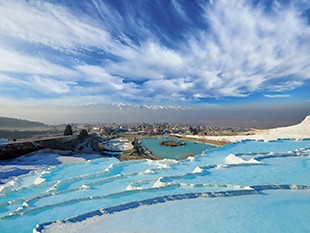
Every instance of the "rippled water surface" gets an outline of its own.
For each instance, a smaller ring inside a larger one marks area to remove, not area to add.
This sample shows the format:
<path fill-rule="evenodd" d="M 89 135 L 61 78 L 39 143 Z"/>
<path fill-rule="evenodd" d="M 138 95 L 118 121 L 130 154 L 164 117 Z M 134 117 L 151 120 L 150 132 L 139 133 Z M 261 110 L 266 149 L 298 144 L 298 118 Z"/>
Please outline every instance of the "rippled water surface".
<path fill-rule="evenodd" d="M 259 225 L 260 222 L 268 221 L 277 226 L 273 232 L 291 232 L 292 226 L 287 221 L 290 215 L 294 217 L 295 225 L 299 227 L 296 232 L 305 232 L 310 231 L 310 227 L 306 220 L 309 215 L 310 187 L 310 141 L 281 140 L 272 142 L 265 142 L 247 141 L 204 151 L 202 155 L 182 160 L 141 161 L 121 162 L 113 158 L 104 158 L 92 160 L 84 163 L 58 165 L 42 171 L 19 177 L 2 191 L 0 202 L 0 232 L 31 232 L 35 226 L 37 231 L 67 232 L 86 231 L 84 227 L 96 229 L 105 229 L 105 232 L 123 232 L 130 227 L 129 218 L 136 219 L 145 216 L 144 220 L 130 220 L 136 223 L 137 232 L 158 232 L 155 221 L 149 224 L 147 217 L 154 219 L 159 215 L 158 221 L 162 221 L 161 227 L 163 232 L 170 232 L 173 225 L 176 232 L 188 232 L 191 228 L 195 232 L 205 232 L 204 229 L 219 232 L 225 232 L 229 229 L 233 232 L 262 232 L 252 224 L 260 226 L 263 231 L 268 230 L 268 224 Z M 185 219 L 183 228 L 178 223 L 180 219 Z M 60 224 L 54 220 L 67 220 Z M 223 222 L 224 213 L 229 217 Z M 226 158 L 238 158 L 235 162 Z M 110 224 L 108 218 L 117 225 Z M 92 219 L 100 219 L 96 221 L 88 222 Z M 162 211 L 169 206 L 169 211 Z M 66 230 L 59 230 L 62 226 Z M 282 222 L 286 227 L 281 227 Z"/>

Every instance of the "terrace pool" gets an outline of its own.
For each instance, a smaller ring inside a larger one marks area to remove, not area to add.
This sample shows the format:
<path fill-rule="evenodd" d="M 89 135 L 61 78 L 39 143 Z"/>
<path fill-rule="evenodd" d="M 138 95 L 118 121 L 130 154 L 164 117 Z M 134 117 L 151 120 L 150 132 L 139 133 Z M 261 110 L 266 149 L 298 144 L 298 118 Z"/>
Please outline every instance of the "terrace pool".
<path fill-rule="evenodd" d="M 0 204 L 0 232 L 31 232 L 34 228 L 36 232 L 101 232 L 143 232 L 258 232 L 310 232 L 310 225 L 308 219 L 310 212 L 310 140 L 279 140 L 270 142 L 254 141 L 246 141 L 207 150 L 200 156 L 189 158 L 185 160 L 170 160 L 152 161 L 148 160 L 121 162 L 113 158 L 94 159 L 84 163 L 64 164 L 47 168 L 41 171 L 20 176 L 8 184 L 2 185 Z"/>
<path fill-rule="evenodd" d="M 216 147 L 209 144 L 202 143 L 189 141 L 185 140 L 181 140 L 182 142 L 186 142 L 186 144 L 181 146 L 172 147 L 166 146 L 161 146 L 159 143 L 163 141 L 170 140 L 171 140 L 171 138 L 145 138 L 141 140 L 141 144 L 146 148 L 151 151 L 154 155 L 160 158 L 167 159 L 173 159 L 180 160 L 185 158 L 189 156 L 200 155 L 202 152 L 208 150 L 206 149 L 216 148 Z M 181 141 L 176 139 L 172 139 L 172 140 L 177 141 Z"/>

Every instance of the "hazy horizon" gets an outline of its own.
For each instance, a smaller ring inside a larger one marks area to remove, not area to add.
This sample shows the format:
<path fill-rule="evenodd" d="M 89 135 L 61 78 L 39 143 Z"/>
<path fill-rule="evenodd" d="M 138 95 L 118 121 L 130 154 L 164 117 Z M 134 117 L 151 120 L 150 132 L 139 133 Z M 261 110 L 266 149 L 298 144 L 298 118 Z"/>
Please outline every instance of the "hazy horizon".
<path fill-rule="evenodd" d="M 39 105 L 13 108 L 10 106 L 11 115 L 5 114 L 6 108 L 2 106 L 0 112 L 0 116 L 24 119 L 42 122 L 50 125 L 54 125 L 70 123 L 128 123 L 137 123 L 141 122 L 152 123 L 170 123 L 205 124 L 216 126 L 234 126 L 247 127 L 266 128 L 291 125 L 301 122 L 310 112 L 303 104 L 291 106 L 289 109 L 284 105 L 276 107 L 263 105 L 242 106 L 211 106 L 203 108 L 190 108 L 170 106 L 160 106 L 154 105 L 150 106 L 136 105 L 127 105 L 119 104 L 92 104 L 76 106 L 47 106 Z"/>

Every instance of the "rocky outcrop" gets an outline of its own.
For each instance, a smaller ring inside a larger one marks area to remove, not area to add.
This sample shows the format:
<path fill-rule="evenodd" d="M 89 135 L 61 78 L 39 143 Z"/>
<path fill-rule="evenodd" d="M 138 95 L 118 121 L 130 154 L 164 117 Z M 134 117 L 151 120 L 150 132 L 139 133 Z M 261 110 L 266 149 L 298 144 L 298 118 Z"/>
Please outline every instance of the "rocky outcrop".
<path fill-rule="evenodd" d="M 0 160 L 4 160 L 11 159 L 39 150 L 45 148 L 39 144 L 31 142 L 20 142 L 22 143 L 17 143 L 5 144 L 0 146 Z"/>
<path fill-rule="evenodd" d="M 24 155 L 39 150 L 49 148 L 47 149 L 68 150 L 74 150 L 77 144 L 81 143 L 81 139 L 77 138 L 77 136 L 66 136 L 68 137 L 53 138 L 42 140 L 19 142 L 12 143 L 0 145 L 0 160 L 6 160 L 16 158 L 22 155 Z"/>
<path fill-rule="evenodd" d="M 121 161 L 130 160 L 148 159 L 153 160 L 159 160 L 159 158 L 152 154 L 153 153 L 141 145 L 141 141 L 138 139 L 134 139 L 133 143 L 132 141 L 133 147 L 134 148 L 130 150 L 125 152 L 118 157 Z"/>

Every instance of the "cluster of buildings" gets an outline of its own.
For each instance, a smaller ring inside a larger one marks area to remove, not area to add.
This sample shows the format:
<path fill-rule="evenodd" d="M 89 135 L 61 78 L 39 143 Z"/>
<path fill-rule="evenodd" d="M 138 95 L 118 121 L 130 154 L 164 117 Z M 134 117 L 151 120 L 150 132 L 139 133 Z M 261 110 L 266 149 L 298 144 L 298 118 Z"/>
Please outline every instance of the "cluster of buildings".
<path fill-rule="evenodd" d="M 242 132 L 250 131 L 248 129 L 237 127 L 229 127 L 223 128 L 205 125 L 194 125 L 171 123 L 156 123 L 152 124 L 148 123 L 141 123 L 123 124 L 111 123 L 109 124 L 98 124 L 94 125 L 90 124 L 75 124 L 74 127 L 78 129 L 86 129 L 90 132 L 94 132 L 103 135 L 133 134 L 142 135 L 158 135 L 173 134 L 196 135 L 215 135 L 236 134 Z"/>

